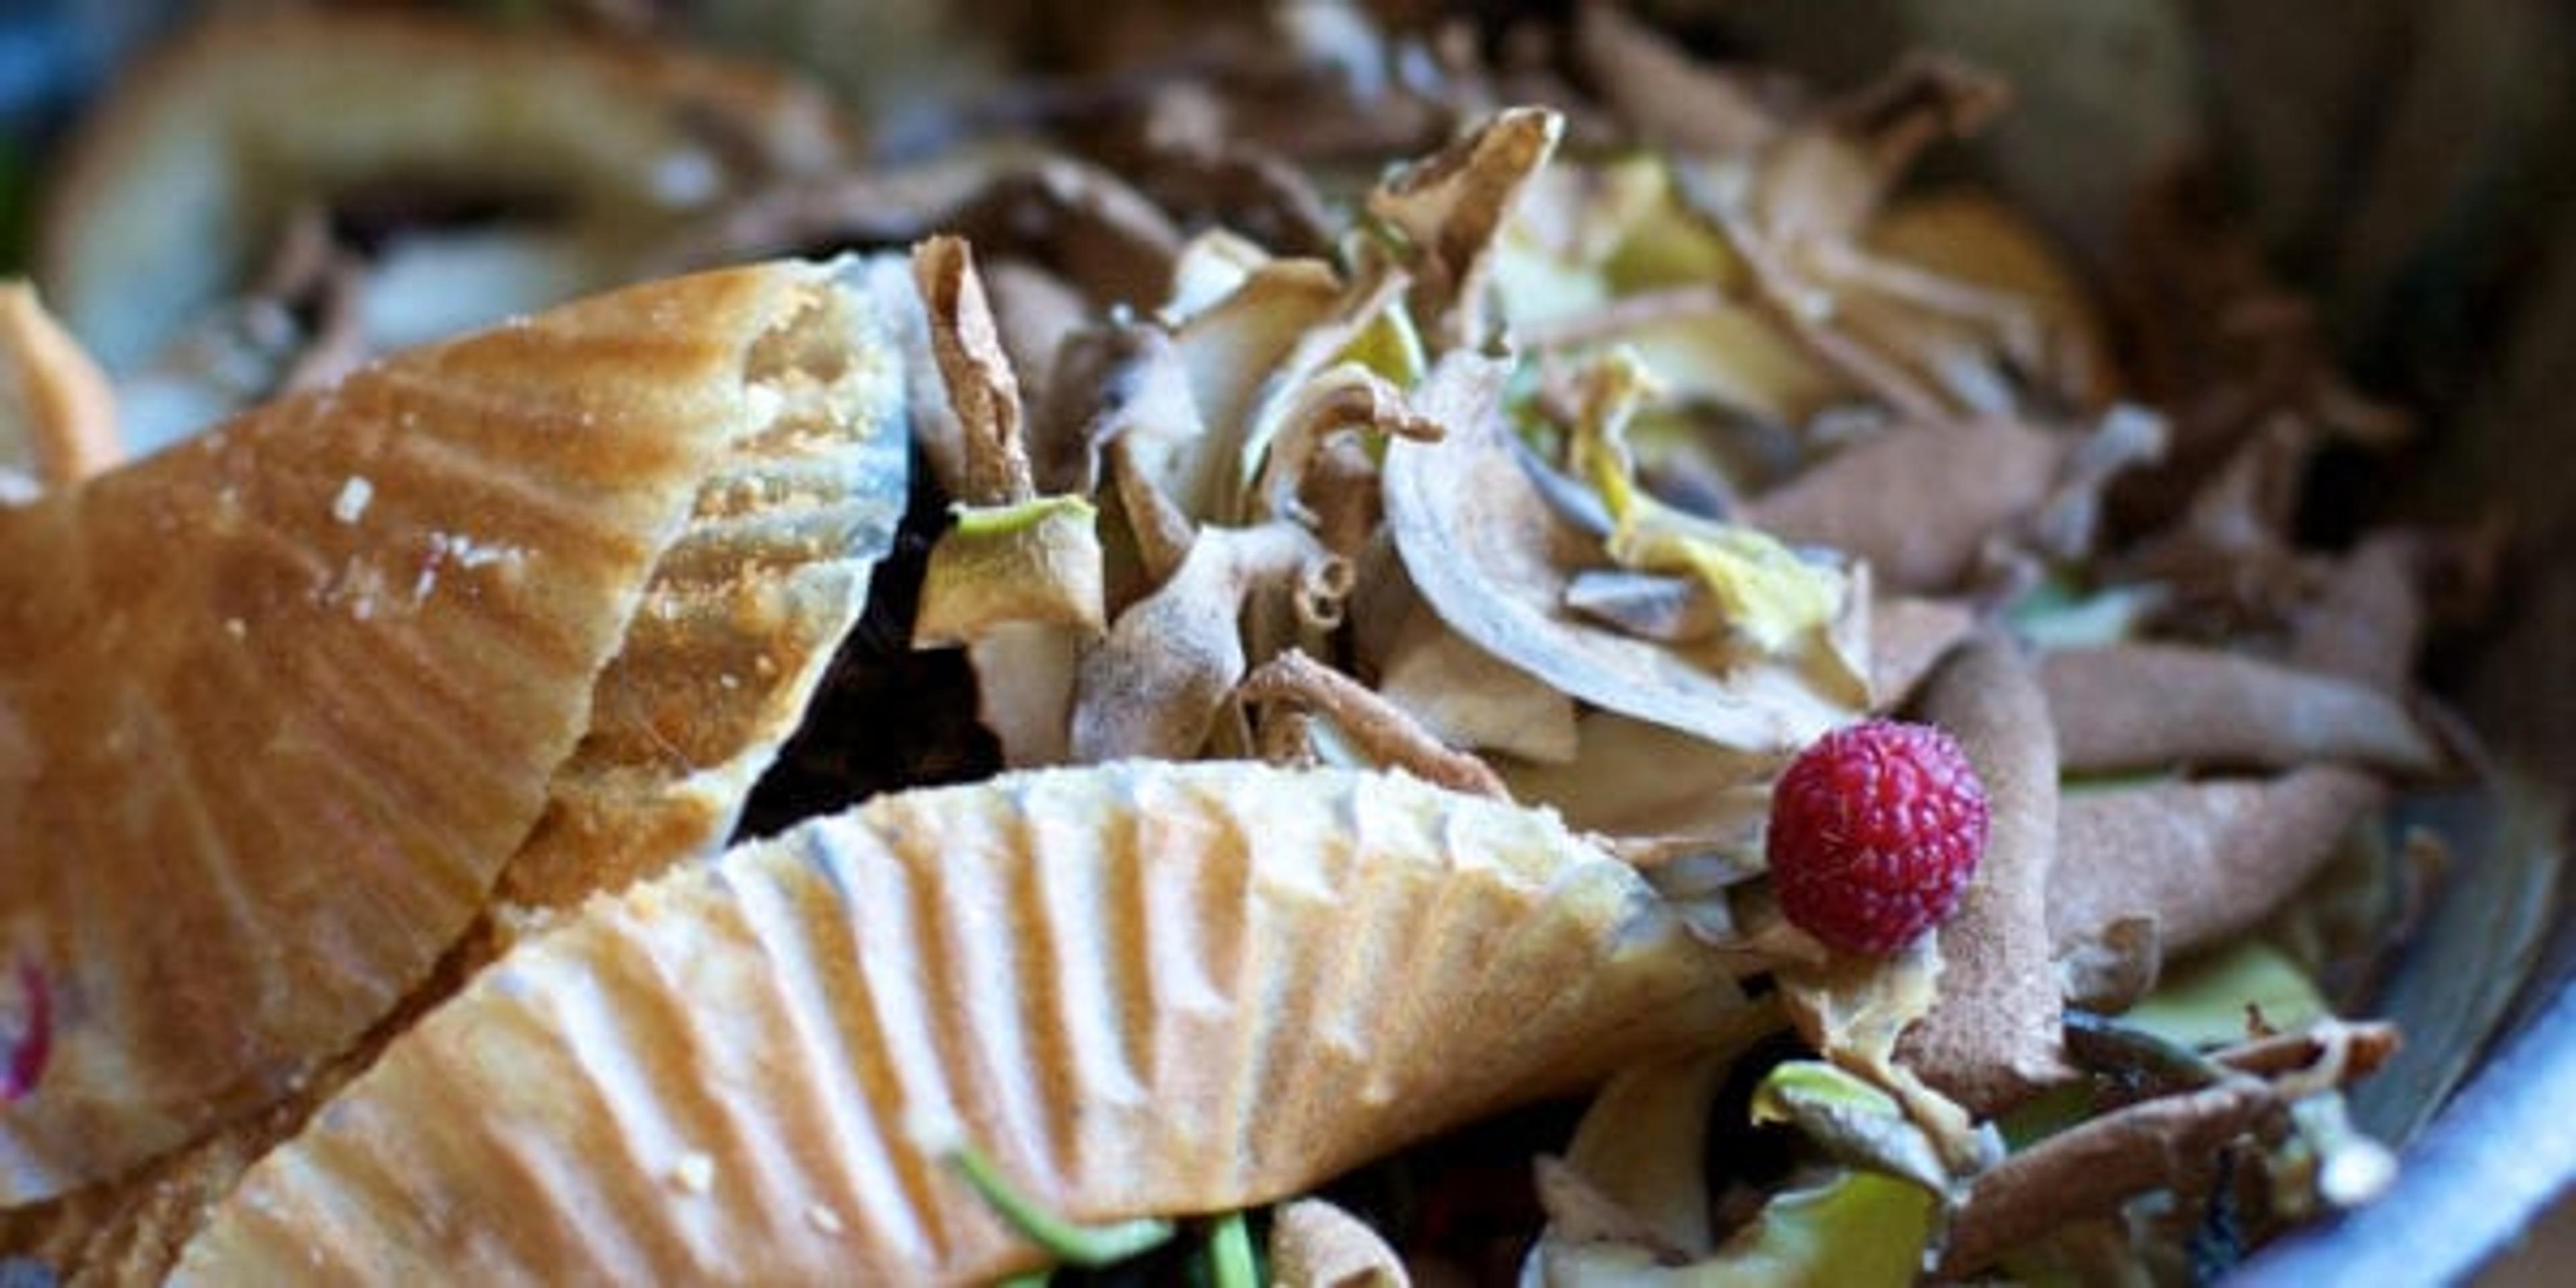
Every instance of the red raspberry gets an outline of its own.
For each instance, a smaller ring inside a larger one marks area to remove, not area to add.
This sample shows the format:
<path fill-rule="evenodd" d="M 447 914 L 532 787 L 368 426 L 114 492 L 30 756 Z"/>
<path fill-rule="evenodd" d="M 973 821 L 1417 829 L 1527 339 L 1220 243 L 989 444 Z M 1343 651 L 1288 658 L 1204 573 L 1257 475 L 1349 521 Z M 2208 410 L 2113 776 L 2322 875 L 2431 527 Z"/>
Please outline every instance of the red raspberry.
<path fill-rule="evenodd" d="M 1767 840 L 1769 866 L 1780 909 L 1791 922 L 1836 948 L 1873 955 L 1894 953 L 1952 914 L 1987 844 L 1991 815 L 1985 789 L 1956 742 L 1937 727 L 1874 719 L 1828 733 L 1802 752 L 1775 784 Z"/>
<path fill-rule="evenodd" d="M 21 1014 L 14 1023 L 0 1023 L 0 1107 L 32 1094 L 50 1058 L 53 1034 L 51 990 L 48 974 L 31 961 L 20 961 L 16 974 Z M 0 1010 L 0 1019 L 7 1018 L 7 1010 Z"/>

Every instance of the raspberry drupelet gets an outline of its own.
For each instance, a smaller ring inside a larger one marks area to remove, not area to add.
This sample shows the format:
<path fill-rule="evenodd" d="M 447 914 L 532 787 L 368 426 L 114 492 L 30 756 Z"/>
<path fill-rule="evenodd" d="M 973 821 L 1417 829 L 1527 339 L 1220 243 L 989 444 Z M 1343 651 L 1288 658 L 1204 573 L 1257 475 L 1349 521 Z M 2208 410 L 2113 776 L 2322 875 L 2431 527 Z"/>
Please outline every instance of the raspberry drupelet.
<path fill-rule="evenodd" d="M 1955 911 L 1987 843 L 1991 815 L 1985 789 L 1958 744 L 1937 727 L 1875 719 L 1830 732 L 1800 753 L 1774 786 L 1766 848 L 1774 889 L 1784 916 L 1835 949 L 1871 955 L 1891 954 L 1917 939 Z"/>

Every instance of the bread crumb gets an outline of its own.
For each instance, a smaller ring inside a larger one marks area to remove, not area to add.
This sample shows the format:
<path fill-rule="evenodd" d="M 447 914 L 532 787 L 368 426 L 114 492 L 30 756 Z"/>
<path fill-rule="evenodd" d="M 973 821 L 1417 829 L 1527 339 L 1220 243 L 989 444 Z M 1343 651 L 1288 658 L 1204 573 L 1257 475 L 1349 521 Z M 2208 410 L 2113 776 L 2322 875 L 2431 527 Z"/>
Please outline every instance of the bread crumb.
<path fill-rule="evenodd" d="M 836 1236 L 844 1232 L 845 1226 L 838 1214 L 828 1206 L 818 1203 L 807 1206 L 804 1214 L 809 1224 L 823 1234 Z"/>
<path fill-rule="evenodd" d="M 247 633 L 247 627 L 245 621 L 237 616 L 225 620 L 224 629 L 229 637 L 236 641 L 245 640 Z"/>
<path fill-rule="evenodd" d="M 432 534 L 412 588 L 412 603 L 422 604 L 436 587 L 440 568 L 451 565 L 466 571 L 499 565 L 505 570 L 524 563 L 527 552 L 520 547 L 499 543 L 485 543 L 467 535 L 440 532 Z"/>
<path fill-rule="evenodd" d="M 355 524 L 361 519 L 371 502 L 373 489 L 370 481 L 363 476 L 352 475 L 346 481 L 332 504 L 332 514 L 341 524 Z"/>
<path fill-rule="evenodd" d="M 684 1154 L 673 1164 L 668 1174 L 670 1180 L 683 1191 L 692 1194 L 705 1194 L 711 1189 L 714 1173 L 714 1159 L 703 1151 L 691 1150 Z"/>

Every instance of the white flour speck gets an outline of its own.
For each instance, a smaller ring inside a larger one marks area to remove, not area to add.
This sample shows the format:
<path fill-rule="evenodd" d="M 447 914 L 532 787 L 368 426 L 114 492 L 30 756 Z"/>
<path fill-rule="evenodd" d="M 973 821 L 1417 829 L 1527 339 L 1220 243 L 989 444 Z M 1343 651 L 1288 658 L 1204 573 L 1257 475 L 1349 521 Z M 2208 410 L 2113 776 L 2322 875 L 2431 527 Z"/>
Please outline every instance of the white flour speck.
<path fill-rule="evenodd" d="M 373 490 L 370 481 L 362 476 L 352 475 L 346 481 L 332 504 L 332 514 L 341 524 L 355 524 L 361 519 L 371 502 Z"/>

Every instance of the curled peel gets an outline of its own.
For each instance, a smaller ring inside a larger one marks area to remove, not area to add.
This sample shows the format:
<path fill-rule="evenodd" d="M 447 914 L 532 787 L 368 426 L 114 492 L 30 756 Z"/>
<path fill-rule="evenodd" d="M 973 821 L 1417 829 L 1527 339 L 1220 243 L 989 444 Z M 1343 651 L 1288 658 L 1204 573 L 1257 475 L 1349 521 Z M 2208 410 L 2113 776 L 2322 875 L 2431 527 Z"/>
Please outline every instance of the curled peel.
<path fill-rule="evenodd" d="M 1845 720 L 1857 705 L 1818 689 L 1800 667 L 1758 656 L 1714 667 L 1686 652 L 1589 623 L 1565 604 L 1577 573 L 1610 564 L 1596 540 L 1558 516 L 1516 456 L 1496 402 L 1504 369 L 1498 360 L 1455 354 L 1443 359 L 1415 395 L 1417 408 L 1447 431 L 1439 443 L 1398 440 L 1389 444 L 1383 480 L 1389 528 L 1408 574 L 1447 626 L 1492 656 L 1545 680 L 1575 698 L 1742 751 L 1787 752 Z"/>
<path fill-rule="evenodd" d="M 303 1133 L 254 1169 L 185 1254 L 175 1281 L 397 1279 L 408 1273 L 548 1278 L 583 1272 L 649 1280 L 958 1282 L 1030 1268 L 1039 1260 L 939 1159 L 951 1144 L 969 1144 L 1043 1209 L 1075 1222 L 1227 1210 L 1280 1198 L 1423 1133 L 1690 1043 L 1742 1004 L 1716 963 L 1625 867 L 1577 843 L 1545 815 L 1447 794 L 1400 777 L 1209 764 L 1056 771 L 891 797 L 604 901 L 519 948 L 399 1040 Z"/>

